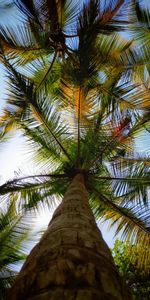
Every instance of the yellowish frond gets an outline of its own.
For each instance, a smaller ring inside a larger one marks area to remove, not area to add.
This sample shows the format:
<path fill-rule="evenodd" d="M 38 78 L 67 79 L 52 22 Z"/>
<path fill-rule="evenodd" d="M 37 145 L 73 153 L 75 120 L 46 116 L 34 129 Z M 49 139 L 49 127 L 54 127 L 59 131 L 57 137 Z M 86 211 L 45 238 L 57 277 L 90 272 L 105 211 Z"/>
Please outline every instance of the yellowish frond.
<path fill-rule="evenodd" d="M 75 115 L 78 116 L 80 110 L 80 119 L 82 119 L 86 117 L 86 116 L 90 111 L 92 107 L 88 98 L 87 92 L 85 89 L 85 88 L 78 87 L 78 88 L 70 86 L 63 84 L 62 86 L 62 90 L 63 94 L 67 100 L 67 102 L 70 104 L 68 105 L 72 104 L 72 106 L 74 109 Z"/>
<path fill-rule="evenodd" d="M 7 124 L 5 127 L 5 133 L 11 132 L 14 128 L 14 121 L 13 120 L 8 123 Z"/>

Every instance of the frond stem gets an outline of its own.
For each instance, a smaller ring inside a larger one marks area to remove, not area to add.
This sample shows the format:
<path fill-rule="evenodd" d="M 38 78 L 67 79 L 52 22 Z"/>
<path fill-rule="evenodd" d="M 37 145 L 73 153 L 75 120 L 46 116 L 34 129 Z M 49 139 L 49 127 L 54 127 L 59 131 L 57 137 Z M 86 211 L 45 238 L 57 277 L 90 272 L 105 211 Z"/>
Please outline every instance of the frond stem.
<path fill-rule="evenodd" d="M 63 146 L 56 136 L 50 128 L 45 121 L 45 120 L 38 109 L 32 104 L 30 102 L 30 106 L 32 107 L 33 112 L 35 111 L 35 118 L 37 118 L 38 122 L 40 119 L 40 122 L 44 125 L 48 132 L 52 135 L 54 139 L 62 150 L 69 160 L 71 160 L 71 159 L 68 153 Z M 36 114 L 38 114 L 38 118 L 36 115 Z"/>
<path fill-rule="evenodd" d="M 80 98 L 81 92 L 81 86 L 79 89 L 78 107 L 78 130 L 77 128 L 78 132 L 78 143 L 77 150 L 78 148 L 77 153 L 77 165 L 79 168 L 80 154 L 80 123 L 81 119 L 80 121 L 81 113 L 81 96 Z"/>
<path fill-rule="evenodd" d="M 18 190 L 19 187 L 20 189 L 23 187 L 18 185 L 21 184 L 26 184 L 28 185 L 29 183 L 23 182 L 23 181 L 35 179 L 37 182 L 35 183 L 31 183 L 30 182 L 30 186 L 26 186 L 30 188 L 33 187 L 40 186 L 40 184 L 47 183 L 48 182 L 40 182 L 38 185 L 38 180 L 40 180 L 40 178 L 44 178 L 48 177 L 53 178 L 64 178 L 68 176 L 64 174 L 41 174 L 39 175 L 35 175 L 27 176 L 12 180 L 9 181 L 0 186 L 0 195 L 2 195 L 9 192 L 14 191 L 14 192 Z M 14 190 L 15 186 L 18 189 L 16 190 Z"/>
<path fill-rule="evenodd" d="M 57 55 L 57 51 L 55 51 L 55 53 L 53 57 L 52 61 L 46 73 L 40 83 L 37 88 L 37 90 L 40 88 L 48 74 L 51 70 L 55 61 Z"/>
<path fill-rule="evenodd" d="M 148 183 L 149 183 L 149 179 L 148 177 L 143 179 L 144 178 L 132 178 L 126 177 L 128 178 L 116 177 L 112 177 L 104 176 L 100 177 L 98 176 L 94 176 L 95 179 L 104 180 L 109 180 L 124 181 L 132 181 L 130 182 L 134 181 L 138 181 L 142 182 L 142 180 L 145 184 L 145 182 Z"/>
<path fill-rule="evenodd" d="M 108 95 L 112 97 L 112 95 L 115 99 L 116 100 L 119 102 L 123 101 L 124 102 L 131 107 L 135 109 L 137 109 L 137 105 L 132 104 L 127 101 L 121 97 L 122 98 L 117 97 L 113 92 L 109 92 L 106 88 L 102 87 L 101 86 L 102 91 L 106 92 Z"/>

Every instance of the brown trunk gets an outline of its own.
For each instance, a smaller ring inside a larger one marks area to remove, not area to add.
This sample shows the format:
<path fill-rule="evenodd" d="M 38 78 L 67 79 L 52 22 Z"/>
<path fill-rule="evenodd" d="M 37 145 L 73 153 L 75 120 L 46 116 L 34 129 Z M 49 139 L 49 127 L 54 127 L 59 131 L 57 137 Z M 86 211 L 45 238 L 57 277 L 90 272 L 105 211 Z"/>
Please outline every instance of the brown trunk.
<path fill-rule="evenodd" d="M 127 300 L 131 299 L 119 276 L 114 265 L 111 254 L 97 226 L 93 215 L 88 203 L 88 196 L 85 187 L 82 175 L 78 174 L 73 180 L 65 195 L 63 200 L 55 212 L 49 225 L 47 230 L 38 244 L 34 247 L 21 270 L 19 275 L 13 287 L 9 296 L 9 300 Z"/>

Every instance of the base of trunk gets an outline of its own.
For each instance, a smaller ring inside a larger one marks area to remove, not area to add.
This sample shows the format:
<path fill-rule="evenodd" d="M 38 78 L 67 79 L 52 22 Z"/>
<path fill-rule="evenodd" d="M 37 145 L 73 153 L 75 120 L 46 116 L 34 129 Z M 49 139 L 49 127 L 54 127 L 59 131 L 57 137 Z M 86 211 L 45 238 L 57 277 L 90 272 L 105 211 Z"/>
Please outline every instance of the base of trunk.
<path fill-rule="evenodd" d="M 56 260 L 52 262 L 48 261 L 46 264 L 47 257 L 43 257 L 40 261 L 38 258 L 38 274 L 32 273 L 24 277 L 22 283 L 20 280 L 18 287 L 18 295 L 20 295 L 20 288 L 22 291 L 21 300 L 29 299 L 30 300 L 125 300 L 130 299 L 128 292 L 124 286 L 114 267 L 108 262 L 104 256 L 98 255 L 88 249 L 78 247 L 78 249 L 62 247 L 59 253 L 49 253 L 49 257 L 56 256 Z M 19 300 L 19 298 L 12 297 L 12 299 Z M 29 285 L 31 290 L 25 288 Z M 47 256 L 47 253 L 44 254 Z"/>

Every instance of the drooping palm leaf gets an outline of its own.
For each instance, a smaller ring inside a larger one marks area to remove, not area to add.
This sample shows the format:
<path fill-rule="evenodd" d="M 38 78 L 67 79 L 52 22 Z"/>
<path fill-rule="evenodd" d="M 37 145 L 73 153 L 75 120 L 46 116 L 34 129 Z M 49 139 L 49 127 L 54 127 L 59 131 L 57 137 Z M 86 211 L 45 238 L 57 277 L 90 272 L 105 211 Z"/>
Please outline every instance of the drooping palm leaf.
<path fill-rule="evenodd" d="M 28 221 L 27 217 L 23 217 L 22 213 L 17 213 L 16 202 L 15 198 L 13 198 L 9 205 L 4 208 L 0 207 L 0 295 L 1 299 L 6 299 L 6 295 L 8 290 L 12 285 L 17 274 L 17 265 L 25 260 L 28 251 L 30 230 L 28 226 Z"/>

